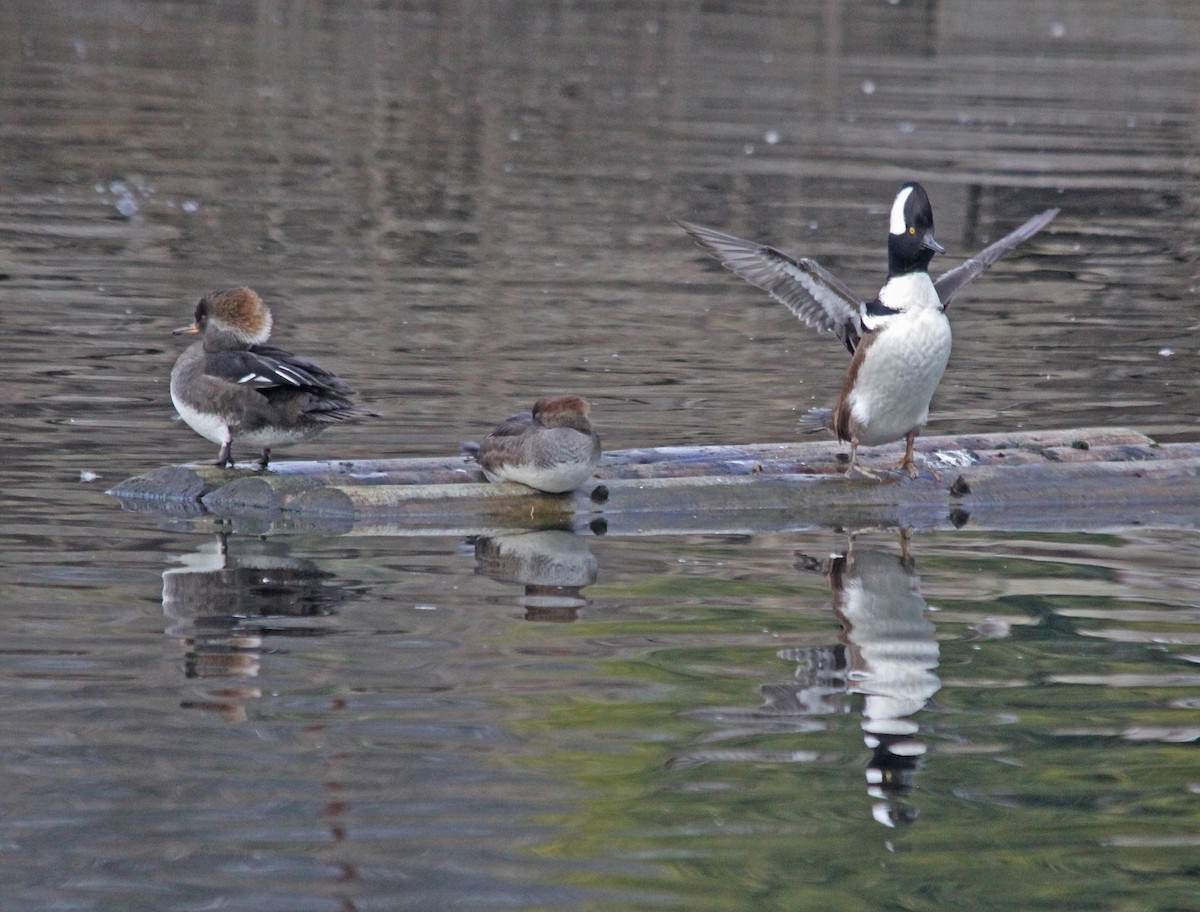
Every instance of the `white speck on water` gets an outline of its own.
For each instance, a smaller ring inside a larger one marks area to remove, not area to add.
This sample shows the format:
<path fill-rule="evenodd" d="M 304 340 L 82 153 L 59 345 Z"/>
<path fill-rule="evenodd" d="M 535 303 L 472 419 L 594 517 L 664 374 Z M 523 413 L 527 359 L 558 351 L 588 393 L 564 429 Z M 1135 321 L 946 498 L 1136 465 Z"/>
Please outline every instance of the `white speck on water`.
<path fill-rule="evenodd" d="M 123 180 L 116 179 L 109 182 L 107 186 L 99 182 L 94 185 L 97 193 L 111 193 L 116 199 L 114 204 L 119 214 L 125 217 L 131 217 L 139 211 L 138 193 L 146 197 L 154 193 L 153 187 L 144 185 L 138 180 L 136 187 Z"/>
<path fill-rule="evenodd" d="M 906 134 L 911 134 L 915 132 L 917 126 L 911 121 L 902 121 L 898 126 L 899 132 Z"/>
<path fill-rule="evenodd" d="M 644 25 L 644 29 L 647 34 L 654 35 L 660 31 L 660 23 L 656 20 L 648 20 Z"/>
<path fill-rule="evenodd" d="M 80 482 L 89 483 L 98 480 L 101 476 L 94 472 L 87 470 L 82 470 L 80 473 Z"/>
<path fill-rule="evenodd" d="M 1139 125 L 1137 115 L 1130 115 L 1127 120 L 1127 127 L 1131 129 L 1136 129 Z"/>
<path fill-rule="evenodd" d="M 808 225 L 808 226 L 811 231 L 818 231 L 820 226 L 818 220 L 811 220 Z"/>
<path fill-rule="evenodd" d="M 82 60 L 86 57 L 87 45 L 85 41 L 80 38 L 76 38 L 73 43 L 74 52 L 77 59 Z"/>
<path fill-rule="evenodd" d="M 1174 350 L 1168 347 L 1164 347 L 1158 351 L 1158 354 L 1164 358 L 1174 356 Z"/>
<path fill-rule="evenodd" d="M 414 610 L 425 611 L 434 611 L 438 610 L 437 606 L 433 605 L 423 604 L 414 605 Z"/>
<path fill-rule="evenodd" d="M 743 150 L 745 155 L 749 156 L 754 154 L 755 148 L 752 143 L 745 143 Z"/>
<path fill-rule="evenodd" d="M 865 95 L 871 96 L 871 95 L 875 94 L 877 87 L 875 81 L 866 78 L 861 84 L 861 92 Z"/>
<path fill-rule="evenodd" d="M 1058 22 L 1051 23 L 1050 31 L 1051 37 L 1058 39 L 1063 38 L 1066 33 L 1066 29 L 1065 24 Z"/>
<path fill-rule="evenodd" d="M 183 201 L 182 208 L 185 213 L 191 214 L 196 212 L 199 210 L 200 206 L 199 202 L 193 199 L 188 199 Z"/>
<path fill-rule="evenodd" d="M 508 140 L 515 143 L 520 141 L 522 137 L 521 131 L 518 129 L 511 129 L 508 134 Z"/>
<path fill-rule="evenodd" d="M 779 132 L 775 130 L 769 130 L 764 133 L 764 141 L 769 145 L 774 145 L 779 143 L 781 137 Z"/>

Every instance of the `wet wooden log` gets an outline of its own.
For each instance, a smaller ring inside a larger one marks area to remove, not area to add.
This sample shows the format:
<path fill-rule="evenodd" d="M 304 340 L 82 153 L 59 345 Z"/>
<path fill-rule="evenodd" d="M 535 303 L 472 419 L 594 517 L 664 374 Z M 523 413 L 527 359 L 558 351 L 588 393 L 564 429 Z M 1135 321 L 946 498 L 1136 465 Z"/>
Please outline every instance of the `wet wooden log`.
<path fill-rule="evenodd" d="M 231 470 L 205 463 L 166 467 L 123 481 L 108 492 L 122 499 L 161 501 L 204 501 L 213 506 L 279 510 L 298 494 L 330 485 L 425 485 L 486 483 L 478 466 L 461 456 L 454 457 L 323 461 L 275 461 L 267 473 L 246 462 Z M 636 478 L 838 473 L 845 469 L 845 448 L 832 442 L 821 442 L 642 448 L 606 452 L 596 478 L 607 480 Z M 1144 435 L 1127 429 L 1094 429 L 920 438 L 916 452 L 937 470 L 969 464 L 1150 459 L 1158 444 Z M 886 470 L 898 463 L 903 445 L 897 444 L 865 451 L 861 462 L 871 469 Z M 512 496 L 535 494 L 518 486 L 508 490 Z"/>
<path fill-rule="evenodd" d="M 882 478 L 844 477 L 843 451 L 832 442 L 630 449 L 607 454 L 595 478 L 571 495 L 544 495 L 519 485 L 485 483 L 477 467 L 461 458 L 278 463 L 268 472 L 199 465 L 166 468 L 124 482 L 109 492 L 123 499 L 163 503 L 200 502 L 205 509 L 227 516 L 278 515 L 337 529 L 428 527 L 473 528 L 480 526 L 511 528 L 605 526 L 612 532 L 695 531 L 741 528 L 734 514 L 756 515 L 746 530 L 856 524 L 950 525 L 1016 511 L 1027 516 L 1021 527 L 1062 528 L 1072 515 L 1088 525 L 1143 522 L 1169 514 L 1174 525 L 1200 512 L 1200 443 L 1159 445 L 1137 431 L 1102 429 L 933 437 L 919 441 L 920 462 L 927 467 L 916 480 L 893 470 L 903 450 L 897 445 L 870 450 L 863 464 Z"/>

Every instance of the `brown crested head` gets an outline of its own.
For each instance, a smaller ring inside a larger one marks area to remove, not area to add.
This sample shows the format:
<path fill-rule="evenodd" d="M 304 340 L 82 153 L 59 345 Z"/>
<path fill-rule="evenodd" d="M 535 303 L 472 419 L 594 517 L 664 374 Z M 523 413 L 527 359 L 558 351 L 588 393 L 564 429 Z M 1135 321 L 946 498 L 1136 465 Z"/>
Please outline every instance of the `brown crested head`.
<path fill-rule="evenodd" d="M 200 332 L 219 332 L 230 333 L 246 344 L 261 344 L 269 338 L 272 326 L 272 317 L 270 311 L 257 293 L 248 287 L 238 287 L 212 293 L 201 299 L 196 306 L 195 325 Z"/>
<path fill-rule="evenodd" d="M 539 398 L 534 404 L 532 414 L 535 421 L 547 427 L 568 426 L 579 426 L 587 423 L 590 406 L 586 399 L 576 395 L 559 395 Z"/>

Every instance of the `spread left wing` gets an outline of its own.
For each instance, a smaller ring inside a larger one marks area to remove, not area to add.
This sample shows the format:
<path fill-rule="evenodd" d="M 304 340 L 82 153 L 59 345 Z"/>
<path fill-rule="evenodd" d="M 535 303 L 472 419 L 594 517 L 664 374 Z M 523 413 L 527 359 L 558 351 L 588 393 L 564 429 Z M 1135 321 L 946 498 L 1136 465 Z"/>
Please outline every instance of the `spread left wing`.
<path fill-rule="evenodd" d="M 676 221 L 678 225 L 690 235 L 702 249 L 711 254 L 728 269 L 773 296 L 810 327 L 833 332 L 852 353 L 862 334 L 861 301 L 845 284 L 813 260 L 793 258 L 774 248 L 686 222 Z"/>
<path fill-rule="evenodd" d="M 1048 209 L 1032 218 L 1012 232 L 986 248 L 970 259 L 939 277 L 934 284 L 935 288 L 944 307 L 948 305 L 955 294 L 993 264 L 1044 228 L 1059 214 L 1060 208 Z"/>

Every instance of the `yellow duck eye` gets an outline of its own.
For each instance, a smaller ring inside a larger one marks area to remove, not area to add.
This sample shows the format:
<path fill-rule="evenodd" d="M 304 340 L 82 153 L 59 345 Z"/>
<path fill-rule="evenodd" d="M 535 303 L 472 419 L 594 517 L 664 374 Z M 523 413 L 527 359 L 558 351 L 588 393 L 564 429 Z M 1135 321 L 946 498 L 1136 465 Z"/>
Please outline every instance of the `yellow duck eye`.
<path fill-rule="evenodd" d="M 915 235 L 915 227 L 909 227 L 908 230 L 908 234 L 911 235 Z"/>

